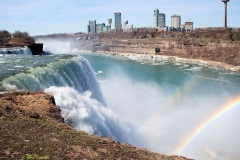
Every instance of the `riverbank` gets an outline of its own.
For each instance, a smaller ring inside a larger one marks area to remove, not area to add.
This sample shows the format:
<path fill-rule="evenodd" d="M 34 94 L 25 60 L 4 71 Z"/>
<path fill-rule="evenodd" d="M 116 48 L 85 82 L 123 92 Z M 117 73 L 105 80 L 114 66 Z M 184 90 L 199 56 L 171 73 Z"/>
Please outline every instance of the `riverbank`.
<path fill-rule="evenodd" d="M 201 64 L 213 67 L 218 67 L 227 70 L 227 71 L 240 72 L 240 66 L 237 66 L 228 64 L 221 62 L 205 60 L 200 59 L 184 58 L 179 57 L 175 56 L 163 55 L 158 54 L 158 55 L 139 54 L 127 53 L 114 52 L 102 51 L 96 51 L 95 53 L 104 54 L 107 54 L 115 56 L 128 57 L 126 58 L 132 57 L 136 57 L 150 59 L 155 58 L 153 59 L 160 60 L 166 60 L 179 62 L 188 63 Z M 94 53 L 93 51 L 91 50 L 80 50 L 74 49 L 73 52 L 84 53 Z"/>
<path fill-rule="evenodd" d="M 240 72 L 240 41 L 235 41 L 231 40 L 200 38 L 191 38 L 188 36 L 177 36 L 175 37 L 141 38 L 129 39 L 125 39 L 121 38 L 117 39 L 105 39 L 89 40 L 85 40 L 77 41 L 74 47 L 85 52 L 85 51 L 96 52 L 106 54 L 120 54 L 123 56 L 131 54 L 134 56 L 140 56 L 144 57 L 149 56 L 164 58 L 171 60 L 179 61 L 183 61 L 187 63 L 197 63 L 216 67 L 220 67 L 226 70 L 237 72 Z M 161 50 L 157 54 L 155 51 L 156 47 Z"/>

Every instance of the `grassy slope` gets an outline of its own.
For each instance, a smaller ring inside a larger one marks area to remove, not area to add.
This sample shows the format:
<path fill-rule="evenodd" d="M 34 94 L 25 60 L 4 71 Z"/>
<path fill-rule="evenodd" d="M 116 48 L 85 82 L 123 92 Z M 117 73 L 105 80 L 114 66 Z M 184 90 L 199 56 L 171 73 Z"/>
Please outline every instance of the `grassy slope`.
<path fill-rule="evenodd" d="M 146 150 L 136 148 L 128 144 L 121 144 L 110 139 L 104 138 L 98 136 L 90 135 L 82 131 L 78 131 L 74 129 L 68 125 L 64 123 L 60 123 L 54 120 L 33 119 L 29 117 L 23 116 L 2 116 L 0 119 L 0 133 L 1 137 L 0 142 L 0 159 L 9 158 L 20 158 L 25 155 L 40 156 L 50 156 L 50 159 L 106 159 L 115 159 L 119 158 L 124 159 L 167 159 L 171 160 L 184 159 L 176 156 L 172 156 L 170 157 L 150 152 Z"/>

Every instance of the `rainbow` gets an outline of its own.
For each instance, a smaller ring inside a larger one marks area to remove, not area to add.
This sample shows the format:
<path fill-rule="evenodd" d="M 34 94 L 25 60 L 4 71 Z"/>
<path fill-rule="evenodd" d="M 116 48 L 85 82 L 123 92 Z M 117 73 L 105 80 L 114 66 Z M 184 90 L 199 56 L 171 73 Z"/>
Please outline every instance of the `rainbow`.
<path fill-rule="evenodd" d="M 236 107 L 240 107 L 240 95 L 237 96 L 233 98 L 229 101 L 223 105 L 221 106 L 215 111 L 206 119 L 199 125 L 190 132 L 179 145 L 175 148 L 174 153 L 175 155 L 179 155 L 184 151 L 182 150 L 186 149 L 189 144 L 202 132 L 211 124 L 214 122 L 223 115 L 232 109 Z"/>

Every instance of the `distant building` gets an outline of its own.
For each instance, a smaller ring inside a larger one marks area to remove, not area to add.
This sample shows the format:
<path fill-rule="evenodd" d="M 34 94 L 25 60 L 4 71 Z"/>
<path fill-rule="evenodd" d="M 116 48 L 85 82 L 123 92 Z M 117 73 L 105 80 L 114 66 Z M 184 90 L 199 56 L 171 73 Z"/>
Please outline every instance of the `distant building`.
<path fill-rule="evenodd" d="M 100 23 L 102 24 L 96 24 L 96 33 L 102 33 L 103 31 L 104 26 L 105 28 L 105 23 Z"/>
<path fill-rule="evenodd" d="M 133 29 L 133 24 L 128 24 L 127 23 L 126 28 L 125 30 L 132 31 Z"/>
<path fill-rule="evenodd" d="M 154 11 L 153 22 L 153 27 L 155 28 L 159 28 L 157 27 L 161 28 L 164 28 L 166 26 L 165 15 L 164 13 L 159 13 L 159 11 L 157 7 Z"/>
<path fill-rule="evenodd" d="M 110 25 L 108 26 L 104 26 L 103 28 L 103 32 L 110 31 L 111 30 L 111 26 Z"/>
<path fill-rule="evenodd" d="M 185 28 L 185 24 L 181 24 L 180 27 L 181 28 Z"/>
<path fill-rule="evenodd" d="M 108 19 L 108 23 L 110 27 L 111 30 L 112 19 L 110 19 L 112 18 Z"/>
<path fill-rule="evenodd" d="M 193 30 L 193 22 L 185 22 L 185 29 L 187 30 L 191 30 L 189 31 Z"/>
<path fill-rule="evenodd" d="M 127 19 L 124 23 L 123 21 L 122 29 L 125 30 L 126 28 L 127 23 L 128 25 L 128 21 Z"/>
<path fill-rule="evenodd" d="M 116 12 L 117 13 L 114 13 L 115 27 L 115 29 L 121 30 L 122 28 L 121 15 L 121 13 L 120 12 Z"/>
<path fill-rule="evenodd" d="M 176 28 L 180 28 L 181 20 L 181 19 L 180 15 L 174 14 L 176 15 L 172 15 L 171 18 L 171 27 Z"/>
<path fill-rule="evenodd" d="M 132 24 L 128 24 L 128 20 L 124 22 L 122 26 L 122 29 L 126 31 L 128 31 L 133 30 L 133 25 Z"/>
<path fill-rule="evenodd" d="M 109 26 L 105 26 L 105 23 L 100 23 L 102 24 L 96 24 L 96 33 L 100 33 L 105 32 L 111 30 L 111 27 Z"/>
<path fill-rule="evenodd" d="M 96 20 L 92 21 L 89 21 L 89 25 L 87 25 L 87 29 L 88 33 L 96 33 Z"/>

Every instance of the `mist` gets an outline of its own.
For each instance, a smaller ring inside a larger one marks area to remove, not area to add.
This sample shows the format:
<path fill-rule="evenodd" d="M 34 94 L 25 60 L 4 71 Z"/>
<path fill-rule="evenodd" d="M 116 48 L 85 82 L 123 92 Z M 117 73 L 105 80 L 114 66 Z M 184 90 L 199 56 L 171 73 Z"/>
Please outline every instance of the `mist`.
<path fill-rule="evenodd" d="M 43 51 L 48 53 L 57 54 L 69 54 L 71 51 L 71 44 L 70 40 L 68 41 L 64 41 L 60 39 L 38 39 L 37 38 L 36 43 L 41 43 L 45 44 L 43 46 Z"/>
<path fill-rule="evenodd" d="M 176 97 L 172 96 L 176 91 L 170 89 L 166 90 L 160 85 L 150 81 L 133 81 L 130 76 L 122 72 L 120 72 L 116 71 L 111 73 L 107 79 L 100 81 L 102 91 L 107 103 L 107 106 L 116 114 L 118 119 L 123 123 L 131 127 L 131 132 L 128 133 L 128 138 L 132 140 L 131 144 L 142 148 L 146 148 L 152 151 L 163 154 L 172 155 L 175 149 L 190 132 L 199 125 L 219 107 L 224 103 L 232 98 L 232 94 L 221 93 L 217 93 L 217 89 L 212 88 L 213 92 L 212 94 L 206 94 L 196 88 L 189 92 L 182 90 L 178 91 L 181 93 Z M 240 146 L 240 138 L 239 140 L 240 130 L 239 121 L 240 107 L 235 107 L 235 108 L 221 117 L 202 132 L 179 154 L 188 158 L 201 159 L 240 159 L 240 154 L 239 148 Z M 170 86 L 169 88 L 174 88 Z"/>

